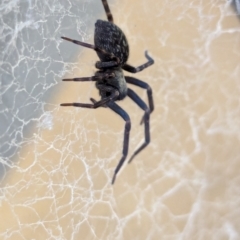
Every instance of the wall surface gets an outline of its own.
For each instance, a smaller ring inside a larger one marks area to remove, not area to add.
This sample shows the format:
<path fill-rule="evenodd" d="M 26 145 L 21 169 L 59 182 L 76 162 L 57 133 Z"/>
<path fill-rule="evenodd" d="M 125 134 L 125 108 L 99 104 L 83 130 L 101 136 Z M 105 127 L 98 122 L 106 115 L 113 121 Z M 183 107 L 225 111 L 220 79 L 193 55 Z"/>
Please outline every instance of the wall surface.
<path fill-rule="evenodd" d="M 100 98 L 93 82 L 61 82 L 62 78 L 92 76 L 95 70 L 94 65 L 98 58 L 95 52 L 60 39 L 61 35 L 93 44 L 94 23 L 98 18 L 107 19 L 100 1 L 69 0 L 48 2 L 34 1 L 31 6 L 10 1 L 13 5 L 2 5 L 2 27 L 6 30 L 1 40 L 5 50 L 2 56 L 1 73 L 3 77 L 1 96 L 1 140 L 2 172 L 0 207 L 0 239 L 167 239 L 207 240 L 240 239 L 240 99 L 239 75 L 240 71 L 240 22 L 235 9 L 228 1 L 204 0 L 200 1 L 108 0 L 115 22 L 126 33 L 130 47 L 129 64 L 137 66 L 145 62 L 144 50 L 148 51 L 155 61 L 154 65 L 137 74 L 125 73 L 145 81 L 152 87 L 155 107 L 150 120 L 151 142 L 130 164 L 125 164 L 117 177 L 115 184 L 111 186 L 111 179 L 122 153 L 124 121 L 108 108 L 100 108 L 95 110 L 69 107 L 59 107 L 59 103 L 76 102 L 90 103 L 89 97 Z M 118 104 L 129 113 L 132 123 L 128 158 L 144 139 L 144 126 L 139 124 L 144 112 L 133 102 L 127 98 Z M 145 90 L 131 86 L 146 103 L 148 98 Z M 17 15 L 24 12 L 23 19 Z"/>

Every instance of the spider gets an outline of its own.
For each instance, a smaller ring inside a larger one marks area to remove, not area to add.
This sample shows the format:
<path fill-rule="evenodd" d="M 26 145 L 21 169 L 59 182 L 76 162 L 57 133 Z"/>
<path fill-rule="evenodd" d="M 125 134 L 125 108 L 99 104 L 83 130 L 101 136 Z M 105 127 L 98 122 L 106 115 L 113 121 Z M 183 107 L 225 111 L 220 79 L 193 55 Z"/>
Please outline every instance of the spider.
<path fill-rule="evenodd" d="M 92 103 L 62 103 L 61 106 L 70 106 L 95 109 L 99 107 L 108 107 L 123 118 L 125 125 L 123 145 L 122 156 L 114 172 L 112 180 L 112 184 L 114 184 L 117 174 L 121 168 L 128 154 L 129 141 L 129 137 L 131 126 L 130 116 L 118 105 L 117 106 L 116 101 L 122 100 L 127 96 L 131 98 L 144 112 L 142 119 L 140 124 L 144 123 L 145 131 L 145 141 L 133 154 L 128 162 L 129 164 L 136 155 L 150 143 L 150 129 L 149 122 L 150 114 L 154 109 L 151 87 L 146 83 L 133 77 L 123 75 L 123 70 L 133 73 L 139 72 L 153 64 L 154 61 L 145 50 L 145 56 L 148 61 L 137 67 L 130 66 L 127 62 L 129 55 L 129 46 L 125 35 L 119 27 L 113 23 L 113 17 L 107 2 L 107 0 L 102 0 L 102 3 L 107 16 L 108 21 L 97 20 L 95 24 L 94 45 L 64 37 L 60 37 L 63 39 L 78 45 L 95 50 L 100 60 L 96 62 L 95 67 L 100 70 L 97 70 L 94 76 L 67 79 L 63 79 L 63 81 L 78 81 L 76 82 L 92 81 L 96 82 L 96 87 L 99 91 L 102 100 L 97 101 L 93 98 L 89 98 Z M 135 85 L 146 90 L 147 92 L 149 108 L 134 91 L 127 86 L 127 83 Z"/>

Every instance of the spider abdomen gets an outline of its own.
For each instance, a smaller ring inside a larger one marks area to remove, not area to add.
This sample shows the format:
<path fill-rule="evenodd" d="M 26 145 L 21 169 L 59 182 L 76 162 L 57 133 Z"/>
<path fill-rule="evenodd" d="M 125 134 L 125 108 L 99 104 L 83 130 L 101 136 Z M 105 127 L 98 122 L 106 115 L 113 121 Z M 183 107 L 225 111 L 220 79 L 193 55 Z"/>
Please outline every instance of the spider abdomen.
<path fill-rule="evenodd" d="M 120 60 L 120 65 L 122 65 L 127 62 L 127 61 L 129 54 L 129 48 L 127 40 L 125 35 L 119 27 L 114 24 L 113 23 L 101 20 L 97 20 L 95 24 L 95 29 L 94 40 L 95 46 L 106 51 L 106 52 L 111 53 Z M 97 52 L 98 55 L 101 61 L 106 62 L 110 61 L 112 60 L 110 56 L 102 53 L 101 52 Z"/>

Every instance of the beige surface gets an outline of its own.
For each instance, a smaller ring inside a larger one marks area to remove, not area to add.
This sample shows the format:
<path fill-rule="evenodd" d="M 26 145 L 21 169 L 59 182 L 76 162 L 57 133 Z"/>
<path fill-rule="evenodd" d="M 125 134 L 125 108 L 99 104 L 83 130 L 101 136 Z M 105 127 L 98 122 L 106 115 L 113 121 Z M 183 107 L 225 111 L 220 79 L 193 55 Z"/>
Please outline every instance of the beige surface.
<path fill-rule="evenodd" d="M 131 50 L 130 63 L 136 66 L 144 62 L 144 50 L 148 49 L 155 60 L 154 65 L 136 76 L 150 84 L 154 92 L 155 111 L 151 116 L 152 143 L 130 165 L 126 165 L 118 176 L 114 187 L 110 184 L 114 169 L 121 157 L 123 124 L 123 120 L 108 109 L 89 110 L 83 109 L 58 107 L 58 103 L 75 101 L 87 102 L 90 96 L 96 97 L 97 93 L 92 83 L 62 83 L 62 91 L 49 102 L 55 104 L 45 106 L 47 114 L 40 119 L 42 123 L 49 113 L 53 118 L 53 129 L 46 129 L 36 126 L 33 130 L 32 142 L 28 142 L 19 155 L 19 162 L 9 173 L 2 186 L 3 196 L 0 208 L 0 233 L 5 233 L 3 239 L 190 239 L 240 239 L 240 109 L 239 98 L 240 94 L 239 81 L 240 44 L 239 29 L 240 23 L 233 11 L 224 1 L 153 1 L 121 0 L 111 6 L 115 21 L 125 32 L 129 40 Z M 127 99 L 119 104 L 131 114 L 132 126 L 130 149 L 130 155 L 143 138 L 143 130 L 139 123 L 142 113 L 134 103 Z M 73 76 L 91 76 L 94 69 L 93 64 L 97 58 L 94 52 L 85 49 L 80 63 L 84 65 L 82 71 L 75 72 Z M 146 99 L 144 91 L 138 90 L 139 95 Z"/>

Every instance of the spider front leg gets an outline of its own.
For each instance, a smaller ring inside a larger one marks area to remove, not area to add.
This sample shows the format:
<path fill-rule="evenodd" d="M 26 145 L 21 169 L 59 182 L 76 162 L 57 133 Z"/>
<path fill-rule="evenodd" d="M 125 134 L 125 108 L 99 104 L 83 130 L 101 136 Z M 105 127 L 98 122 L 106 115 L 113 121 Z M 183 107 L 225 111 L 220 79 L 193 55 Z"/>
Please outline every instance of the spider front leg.
<path fill-rule="evenodd" d="M 141 71 L 153 64 L 154 64 L 154 60 L 149 56 L 147 51 L 145 51 L 145 56 L 148 60 L 149 61 L 137 67 L 134 67 L 126 63 L 124 64 L 122 68 L 127 71 L 132 73 L 136 73 Z"/>
<path fill-rule="evenodd" d="M 104 98 L 99 101 L 93 101 L 93 104 L 87 103 L 63 103 L 59 105 L 61 106 L 71 106 L 76 107 L 89 108 L 94 109 L 105 105 L 107 102 L 116 100 L 118 98 L 119 94 L 119 92 L 111 87 L 105 87 L 105 90 L 111 92 L 111 95 L 108 97 Z"/>
<path fill-rule="evenodd" d="M 93 98 L 90 98 L 90 101 L 94 103 L 94 104 L 98 102 Z M 108 108 L 107 107 L 107 105 L 105 104 L 100 107 Z"/>
<path fill-rule="evenodd" d="M 94 76 L 90 77 L 86 77 L 76 78 L 62 79 L 62 81 L 74 81 L 78 82 L 81 81 L 79 82 L 90 81 L 97 81 L 98 79 L 98 77 Z"/>
<path fill-rule="evenodd" d="M 114 172 L 114 174 L 112 180 L 112 184 L 114 184 L 116 177 L 117 174 L 121 168 L 126 158 L 128 153 L 129 139 L 130 131 L 131 127 L 131 123 L 129 115 L 120 107 L 114 102 L 112 100 L 110 103 L 109 101 L 106 105 L 116 113 L 122 117 L 125 121 L 124 139 L 123 144 L 122 158 L 120 160 Z"/>
<path fill-rule="evenodd" d="M 145 127 L 145 141 L 133 154 L 128 162 L 129 163 L 132 161 L 135 156 L 149 144 L 150 140 L 150 128 L 149 124 L 150 112 L 149 108 L 147 106 L 136 93 L 132 90 L 128 88 L 128 92 L 127 94 L 139 107 L 145 111 L 144 118 L 143 116 L 143 120 Z"/>
<path fill-rule="evenodd" d="M 95 81 L 99 80 L 106 79 L 110 78 L 114 76 L 112 73 L 103 73 L 105 74 L 97 75 L 96 75 L 89 77 L 74 78 L 62 79 L 62 81 L 73 81 L 80 82 L 91 81 Z"/>
<path fill-rule="evenodd" d="M 152 113 L 154 109 L 154 106 L 152 94 L 152 90 L 150 86 L 146 83 L 142 81 L 132 77 L 126 76 L 125 78 L 127 83 L 129 83 L 137 86 L 147 90 L 148 101 L 150 110 L 150 113 Z M 143 117 L 140 123 L 141 124 L 143 123 L 144 117 Z"/>

